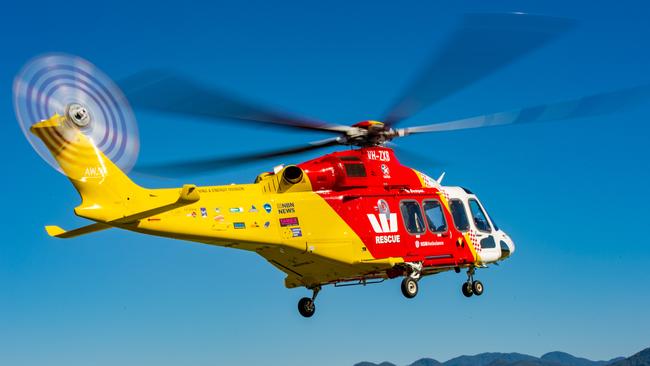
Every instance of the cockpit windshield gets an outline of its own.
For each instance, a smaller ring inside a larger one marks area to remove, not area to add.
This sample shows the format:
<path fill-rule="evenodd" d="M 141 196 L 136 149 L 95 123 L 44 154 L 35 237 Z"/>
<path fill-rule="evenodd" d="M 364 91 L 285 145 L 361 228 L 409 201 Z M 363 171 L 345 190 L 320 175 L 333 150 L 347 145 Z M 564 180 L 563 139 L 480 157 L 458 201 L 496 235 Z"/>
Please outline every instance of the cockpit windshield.
<path fill-rule="evenodd" d="M 470 210 L 476 227 L 478 230 L 486 232 L 491 232 L 491 227 L 485 213 L 481 207 L 476 199 L 471 198 L 469 201 Z"/>

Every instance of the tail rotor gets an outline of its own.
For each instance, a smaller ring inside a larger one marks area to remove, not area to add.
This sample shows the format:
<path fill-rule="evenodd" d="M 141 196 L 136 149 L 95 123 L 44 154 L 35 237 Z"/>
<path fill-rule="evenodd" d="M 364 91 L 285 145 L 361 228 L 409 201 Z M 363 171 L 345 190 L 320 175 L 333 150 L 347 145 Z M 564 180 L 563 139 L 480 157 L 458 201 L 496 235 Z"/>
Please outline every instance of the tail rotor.
<path fill-rule="evenodd" d="M 24 134 L 36 152 L 52 167 L 63 173 L 63 169 L 46 146 L 61 146 L 74 150 L 73 140 L 79 131 L 88 138 L 93 146 L 99 150 L 124 172 L 131 170 L 136 162 L 139 150 L 138 128 L 133 112 L 123 93 L 111 79 L 94 65 L 80 57 L 58 53 L 39 56 L 28 62 L 14 79 L 13 90 L 13 103 L 18 122 Z M 63 116 L 65 129 L 52 129 L 50 133 L 39 138 L 30 132 L 30 127 L 38 122 L 51 118 L 56 115 Z M 80 152 L 70 151 L 64 154 L 72 158 Z"/>

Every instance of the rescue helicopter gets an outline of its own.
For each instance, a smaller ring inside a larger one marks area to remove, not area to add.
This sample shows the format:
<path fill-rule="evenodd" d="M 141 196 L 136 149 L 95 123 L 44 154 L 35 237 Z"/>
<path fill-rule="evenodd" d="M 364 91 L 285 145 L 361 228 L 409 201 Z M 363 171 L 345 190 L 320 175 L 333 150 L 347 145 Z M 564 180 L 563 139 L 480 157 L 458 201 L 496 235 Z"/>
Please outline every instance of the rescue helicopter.
<path fill-rule="evenodd" d="M 68 231 L 52 224 L 45 229 L 51 237 L 67 239 L 114 228 L 146 234 L 255 252 L 287 276 L 283 282 L 287 288 L 305 287 L 313 295 L 299 299 L 298 310 L 304 318 L 314 315 L 316 298 L 323 286 L 367 285 L 401 277 L 401 293 L 407 298 L 417 297 L 420 278 L 448 271 L 467 272 L 460 289 L 465 297 L 482 296 L 485 286 L 475 278 L 475 271 L 511 257 L 516 249 L 513 239 L 497 225 L 475 193 L 464 187 L 443 185 L 443 175 L 436 179 L 402 164 L 390 144 L 393 140 L 415 134 L 594 116 L 614 112 L 648 96 L 649 86 L 634 87 L 565 101 L 451 121 L 401 128 L 400 122 L 551 41 L 574 27 L 571 20 L 518 13 L 500 14 L 475 14 L 466 16 L 447 42 L 380 121 L 368 120 L 348 125 L 330 124 L 264 107 L 207 87 L 171 72 L 145 71 L 124 81 L 121 88 L 89 61 L 68 54 L 47 54 L 34 59 L 25 65 L 14 81 L 14 106 L 18 120 L 28 140 L 43 159 L 66 176 L 82 198 L 73 213 L 93 223 Z M 142 188 L 126 175 L 135 165 L 139 149 L 138 130 L 131 104 L 138 108 L 220 121 L 227 120 L 330 133 L 333 137 L 295 148 L 140 167 L 140 171 L 167 174 L 196 174 L 238 164 L 311 151 L 334 146 L 349 147 L 300 163 L 280 166 L 258 175 L 253 183 L 206 186 L 188 184 L 174 188 Z"/>

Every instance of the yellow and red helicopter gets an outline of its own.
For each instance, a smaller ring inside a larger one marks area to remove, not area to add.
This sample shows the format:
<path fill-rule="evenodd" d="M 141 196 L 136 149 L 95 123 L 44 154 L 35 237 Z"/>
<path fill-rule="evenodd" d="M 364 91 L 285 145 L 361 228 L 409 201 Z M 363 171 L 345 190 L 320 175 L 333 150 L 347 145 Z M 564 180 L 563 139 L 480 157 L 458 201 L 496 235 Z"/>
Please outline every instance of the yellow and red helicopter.
<path fill-rule="evenodd" d="M 137 127 L 131 107 L 121 89 L 92 64 L 78 57 L 62 54 L 48 54 L 30 61 L 14 80 L 14 104 L 17 117 L 29 141 L 46 161 L 68 177 L 81 196 L 82 203 L 74 209 L 75 214 L 94 223 L 69 231 L 56 226 L 46 226 L 48 235 L 59 238 L 70 238 L 112 228 L 256 252 L 284 274 L 286 288 L 304 287 L 313 291 L 313 296 L 300 299 L 297 310 L 306 318 L 314 315 L 316 296 L 324 285 L 362 285 L 402 277 L 401 290 L 407 299 L 417 296 L 419 278 L 449 270 L 467 271 L 467 280 L 462 283 L 462 292 L 466 297 L 483 294 L 483 284 L 474 278 L 475 270 L 508 258 L 515 252 L 515 243 L 491 218 L 476 195 L 466 188 L 442 185 L 442 177 L 436 179 L 400 163 L 393 149 L 386 145 L 391 141 L 411 134 L 582 117 L 612 112 L 634 100 L 649 95 L 646 85 L 552 104 L 422 126 L 399 128 L 398 123 L 437 101 L 484 77 L 570 29 L 572 23 L 563 19 L 514 13 L 469 15 L 432 62 L 389 110 L 382 122 L 368 120 L 348 126 L 328 124 L 265 108 L 211 89 L 168 72 L 143 72 L 123 82 L 130 100 L 137 107 L 204 118 L 227 119 L 333 133 L 334 137 L 291 149 L 146 167 L 140 170 L 167 173 L 199 173 L 229 165 L 342 145 L 356 148 L 327 154 L 299 164 L 276 167 L 273 171 L 259 174 L 253 183 L 210 186 L 185 185 L 178 188 L 148 189 L 135 184 L 126 174 L 135 164 L 139 148 Z"/>

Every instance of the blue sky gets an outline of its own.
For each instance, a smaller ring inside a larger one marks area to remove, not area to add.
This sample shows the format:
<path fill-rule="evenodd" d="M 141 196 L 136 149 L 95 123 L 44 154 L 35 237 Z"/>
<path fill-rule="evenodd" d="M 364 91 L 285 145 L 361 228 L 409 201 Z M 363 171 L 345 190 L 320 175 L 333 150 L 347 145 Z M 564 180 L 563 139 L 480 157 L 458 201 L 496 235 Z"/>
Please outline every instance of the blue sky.
<path fill-rule="evenodd" d="M 402 298 L 397 279 L 378 286 L 323 289 L 315 318 L 305 320 L 297 314 L 295 302 L 308 291 L 283 289 L 283 274 L 250 253 L 111 230 L 66 241 L 48 238 L 41 226 L 54 223 L 69 228 L 85 224 L 71 212 L 80 201 L 69 182 L 39 159 L 21 134 L 11 106 L 11 82 L 23 63 L 35 55 L 55 51 L 77 54 L 91 61 L 116 80 L 146 68 L 169 68 L 268 104 L 343 125 L 378 117 L 465 13 L 519 11 L 573 18 L 579 26 L 568 35 L 406 121 L 410 124 L 421 124 L 544 103 L 650 82 L 648 6 L 643 2 L 560 2 L 534 1 L 464 2 L 448 5 L 425 2 L 281 2 L 248 1 L 231 4 L 107 2 L 101 5 L 72 1 L 63 6 L 50 3 L 13 4 L 0 15 L 0 29 L 3 51 L 0 73 L 1 154 L 5 157 L 2 184 L 5 209 L 0 212 L 4 236 L 0 251 L 0 365 L 135 365 L 218 364 L 349 365 L 362 360 L 407 363 L 424 356 L 444 360 L 457 355 L 493 351 L 514 351 L 538 355 L 558 349 L 596 360 L 628 355 L 650 345 L 650 292 L 644 289 L 648 279 L 648 197 L 644 191 L 650 184 L 648 153 L 650 108 L 646 105 L 616 115 L 565 122 L 500 127 L 408 137 L 399 144 L 431 157 L 431 161 L 403 161 L 433 176 L 447 171 L 446 184 L 467 186 L 477 193 L 497 222 L 517 242 L 517 254 L 500 266 L 477 272 L 487 289 L 481 298 L 464 299 L 459 290 L 465 275 L 450 273 L 424 279 L 416 300 Z M 325 137 L 315 133 L 268 130 L 239 125 L 219 125 L 136 110 L 141 136 L 141 162 L 153 162 L 292 145 Z M 186 179 L 159 181 L 136 177 L 139 184 L 162 187 L 185 183 L 212 184 L 252 181 L 257 173 L 280 163 L 298 162 L 310 156 L 275 160 Z"/>

